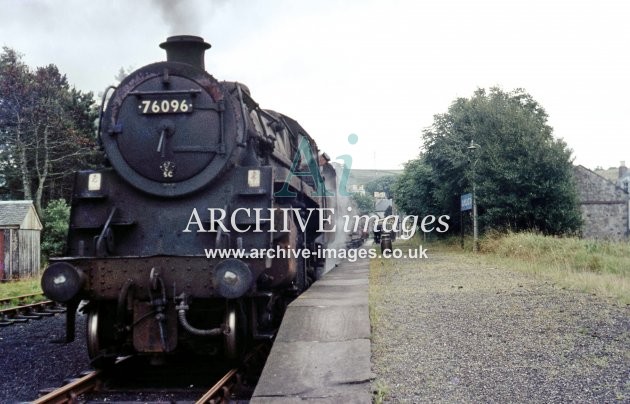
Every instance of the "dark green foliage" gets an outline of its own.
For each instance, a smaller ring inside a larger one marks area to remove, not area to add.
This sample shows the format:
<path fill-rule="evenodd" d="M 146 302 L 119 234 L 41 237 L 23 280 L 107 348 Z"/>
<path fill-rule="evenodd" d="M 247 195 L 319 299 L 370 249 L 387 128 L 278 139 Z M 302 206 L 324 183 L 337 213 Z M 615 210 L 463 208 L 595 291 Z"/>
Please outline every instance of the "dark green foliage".
<path fill-rule="evenodd" d="M 0 54 L 0 199 L 32 199 L 39 214 L 48 201 L 59 198 L 69 199 L 72 185 L 72 172 L 95 165 L 101 155 L 96 149 L 94 125 L 97 114 L 92 94 L 79 91 L 70 86 L 65 76 L 53 65 L 32 69 L 22 61 L 22 55 L 11 49 L 5 47 Z"/>
<path fill-rule="evenodd" d="M 404 172 L 397 180 L 393 187 L 393 191 L 396 196 L 395 202 L 399 209 L 407 214 L 412 215 L 423 216 L 431 214 L 435 214 L 436 207 L 432 199 L 433 181 L 431 167 L 426 164 L 422 155 L 420 158 L 406 162 Z"/>
<path fill-rule="evenodd" d="M 369 182 L 365 185 L 365 189 L 367 194 L 373 196 L 375 192 L 385 192 L 388 198 L 393 198 L 393 186 L 397 179 L 398 175 L 388 175 L 383 177 L 378 178 Z"/>
<path fill-rule="evenodd" d="M 42 255 L 47 258 L 48 257 L 58 256 L 63 254 L 65 250 L 70 211 L 70 206 L 62 199 L 50 201 L 44 211 L 43 222 L 43 227 L 41 246 Z"/>
<path fill-rule="evenodd" d="M 581 221 L 572 173 L 571 152 L 564 141 L 552 137 L 552 129 L 547 123 L 547 115 L 540 105 L 521 88 L 508 93 L 496 88 L 488 90 L 478 89 L 470 99 L 459 98 L 452 104 L 447 113 L 436 115 L 432 126 L 424 131 L 424 155 L 406 166 L 405 173 L 396 185 L 399 206 L 407 212 L 421 212 L 424 207 L 441 209 L 440 214 L 449 214 L 455 220 L 459 216 L 460 194 L 471 192 L 473 175 L 476 183 L 480 225 L 484 228 L 520 230 L 533 229 L 549 234 L 574 233 L 580 228 Z M 468 149 L 471 140 L 481 147 L 473 151 Z"/>
<path fill-rule="evenodd" d="M 358 193 L 353 193 L 351 198 L 355 205 L 358 209 L 360 215 L 367 214 L 374 211 L 374 198 L 369 195 L 362 195 Z"/>

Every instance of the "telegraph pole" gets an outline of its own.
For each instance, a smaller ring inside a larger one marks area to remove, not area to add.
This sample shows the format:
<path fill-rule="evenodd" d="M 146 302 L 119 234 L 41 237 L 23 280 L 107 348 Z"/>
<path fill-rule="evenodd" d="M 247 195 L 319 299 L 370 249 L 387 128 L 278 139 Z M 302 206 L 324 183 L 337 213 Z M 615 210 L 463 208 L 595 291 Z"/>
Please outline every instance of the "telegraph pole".
<path fill-rule="evenodd" d="M 473 221 L 473 252 L 478 252 L 478 224 L 477 209 L 476 186 L 475 167 L 478 157 L 474 156 L 476 148 L 477 149 L 481 147 L 477 144 L 476 145 L 472 139 L 470 144 L 467 148 L 473 155 L 474 159 L 471 157 L 472 181 L 472 199 Z"/>

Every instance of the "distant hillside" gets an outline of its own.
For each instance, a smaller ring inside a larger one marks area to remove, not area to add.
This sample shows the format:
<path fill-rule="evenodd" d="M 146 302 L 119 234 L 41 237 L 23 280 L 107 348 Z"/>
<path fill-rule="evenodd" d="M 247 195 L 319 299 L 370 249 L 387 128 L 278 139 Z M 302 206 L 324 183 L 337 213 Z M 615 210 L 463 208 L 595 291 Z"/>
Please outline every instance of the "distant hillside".
<path fill-rule="evenodd" d="M 364 185 L 376 179 L 392 175 L 396 175 L 397 176 L 402 174 L 403 170 L 382 170 L 360 169 L 351 169 L 348 184 L 349 186 L 354 185 Z"/>

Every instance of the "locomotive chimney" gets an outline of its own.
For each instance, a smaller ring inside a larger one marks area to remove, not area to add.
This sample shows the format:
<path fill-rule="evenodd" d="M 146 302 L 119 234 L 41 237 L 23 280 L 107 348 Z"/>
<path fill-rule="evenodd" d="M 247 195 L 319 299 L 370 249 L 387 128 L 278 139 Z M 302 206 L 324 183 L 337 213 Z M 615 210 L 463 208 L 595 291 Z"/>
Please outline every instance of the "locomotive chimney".
<path fill-rule="evenodd" d="M 205 42 L 202 37 L 187 35 L 180 35 L 168 37 L 166 41 L 160 44 L 160 47 L 166 50 L 167 56 L 167 61 L 172 62 L 178 62 L 193 65 L 205 70 L 204 56 L 205 50 L 209 49 L 211 45 Z"/>

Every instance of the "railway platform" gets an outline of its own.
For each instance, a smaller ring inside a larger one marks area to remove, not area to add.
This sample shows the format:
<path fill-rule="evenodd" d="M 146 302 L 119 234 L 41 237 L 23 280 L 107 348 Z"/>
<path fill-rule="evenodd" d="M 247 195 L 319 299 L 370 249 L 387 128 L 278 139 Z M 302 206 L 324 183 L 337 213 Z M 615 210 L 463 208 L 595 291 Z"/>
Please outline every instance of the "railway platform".
<path fill-rule="evenodd" d="M 325 275 L 289 305 L 272 349 L 251 400 L 252 404 L 305 402 L 332 403 L 340 402 L 371 403 L 370 387 L 373 376 L 371 368 L 370 322 L 368 304 L 368 287 L 369 259 L 360 259 L 355 262 L 343 262 Z"/>

